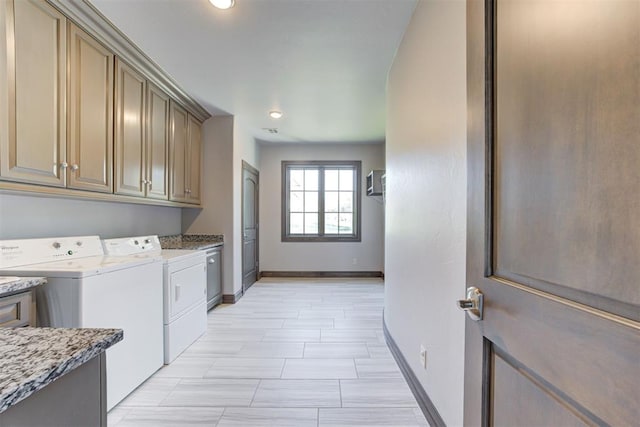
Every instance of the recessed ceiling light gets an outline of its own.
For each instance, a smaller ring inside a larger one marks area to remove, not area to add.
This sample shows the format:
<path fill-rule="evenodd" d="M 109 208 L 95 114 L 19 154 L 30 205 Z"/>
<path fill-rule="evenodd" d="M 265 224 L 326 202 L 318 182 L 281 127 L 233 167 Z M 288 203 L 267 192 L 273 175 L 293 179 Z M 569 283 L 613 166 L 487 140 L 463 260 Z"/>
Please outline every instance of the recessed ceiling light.
<path fill-rule="evenodd" d="M 283 115 L 283 113 L 279 111 L 274 110 L 269 112 L 269 116 L 274 119 L 278 119 L 282 117 Z"/>
<path fill-rule="evenodd" d="M 235 0 L 209 0 L 212 5 L 217 8 L 222 9 L 228 9 L 234 6 L 235 2 Z"/>

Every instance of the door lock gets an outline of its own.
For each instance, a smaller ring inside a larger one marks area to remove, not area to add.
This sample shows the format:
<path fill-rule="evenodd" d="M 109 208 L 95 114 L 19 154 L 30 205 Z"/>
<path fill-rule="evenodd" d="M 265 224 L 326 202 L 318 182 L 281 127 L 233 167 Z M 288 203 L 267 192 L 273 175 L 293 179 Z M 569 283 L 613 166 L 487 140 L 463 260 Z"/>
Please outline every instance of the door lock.
<path fill-rule="evenodd" d="M 464 311 L 466 311 L 470 318 L 476 321 L 482 320 L 483 316 L 483 295 L 478 288 L 474 287 L 468 287 L 466 294 L 466 299 L 457 301 L 458 307 Z"/>

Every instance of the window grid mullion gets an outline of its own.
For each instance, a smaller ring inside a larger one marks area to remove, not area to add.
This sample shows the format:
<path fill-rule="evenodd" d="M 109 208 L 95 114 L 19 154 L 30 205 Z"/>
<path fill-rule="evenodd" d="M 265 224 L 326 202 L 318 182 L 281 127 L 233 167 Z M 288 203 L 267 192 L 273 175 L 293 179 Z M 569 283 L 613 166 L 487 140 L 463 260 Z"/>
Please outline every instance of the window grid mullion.
<path fill-rule="evenodd" d="M 319 179 L 318 180 L 318 219 L 318 236 L 325 236 L 324 219 L 324 213 L 325 209 L 324 202 L 325 197 L 324 196 L 324 167 L 319 167 L 318 170 Z"/>

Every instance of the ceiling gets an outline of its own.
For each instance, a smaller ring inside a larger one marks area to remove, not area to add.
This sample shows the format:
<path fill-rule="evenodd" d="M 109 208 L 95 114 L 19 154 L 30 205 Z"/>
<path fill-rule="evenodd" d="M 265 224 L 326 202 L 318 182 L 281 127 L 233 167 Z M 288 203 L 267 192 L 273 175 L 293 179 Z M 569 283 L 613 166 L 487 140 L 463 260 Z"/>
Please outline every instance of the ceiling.
<path fill-rule="evenodd" d="M 286 142 L 346 142 L 351 143 L 384 141 L 385 132 L 385 97 L 386 77 L 417 0 L 236 0 L 235 6 L 228 10 L 215 9 L 207 0 L 91 0 L 92 4 L 180 84 L 180 86 L 212 114 L 230 114 L 259 140 Z M 269 110 L 281 110 L 284 115 L 279 121 L 268 117 Z M 278 134 L 268 133 L 264 128 L 278 128 Z"/>

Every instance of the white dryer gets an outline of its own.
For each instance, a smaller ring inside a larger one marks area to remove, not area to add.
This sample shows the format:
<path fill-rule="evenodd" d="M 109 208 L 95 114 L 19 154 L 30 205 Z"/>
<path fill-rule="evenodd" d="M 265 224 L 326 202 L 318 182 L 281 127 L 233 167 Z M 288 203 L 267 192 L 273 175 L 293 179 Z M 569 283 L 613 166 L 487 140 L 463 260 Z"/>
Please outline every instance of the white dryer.
<path fill-rule="evenodd" d="M 77 237 L 15 240 L 0 241 L 0 270 L 2 274 L 37 276 L 47 277 L 48 283 L 37 288 L 38 325 L 71 328 L 119 328 L 124 330 L 124 341 L 107 350 L 107 410 L 112 408 L 163 365 L 163 293 L 162 289 L 163 273 L 163 264 L 160 257 L 105 257 L 99 236 Z"/>
<path fill-rule="evenodd" d="M 103 240 L 105 253 L 112 256 L 126 256 L 130 257 L 161 256 L 164 262 L 163 275 L 163 281 L 164 301 L 163 306 L 164 340 L 164 364 L 169 364 L 181 353 L 206 332 L 207 324 L 206 251 L 194 250 L 162 250 L 157 235 Z"/>

